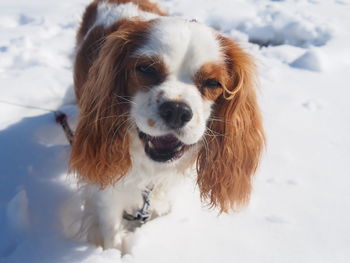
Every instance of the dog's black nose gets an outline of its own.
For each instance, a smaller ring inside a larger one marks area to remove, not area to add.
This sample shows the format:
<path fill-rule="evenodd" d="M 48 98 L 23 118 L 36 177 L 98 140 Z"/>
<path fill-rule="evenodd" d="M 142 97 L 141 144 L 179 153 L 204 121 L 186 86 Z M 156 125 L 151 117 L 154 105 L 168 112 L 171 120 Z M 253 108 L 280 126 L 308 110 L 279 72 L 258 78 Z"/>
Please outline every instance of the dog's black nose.
<path fill-rule="evenodd" d="M 191 108 L 186 104 L 182 102 L 166 101 L 159 106 L 159 113 L 161 117 L 165 122 L 168 127 L 173 129 L 177 129 L 181 128 L 188 122 L 192 119 L 193 115 Z"/>

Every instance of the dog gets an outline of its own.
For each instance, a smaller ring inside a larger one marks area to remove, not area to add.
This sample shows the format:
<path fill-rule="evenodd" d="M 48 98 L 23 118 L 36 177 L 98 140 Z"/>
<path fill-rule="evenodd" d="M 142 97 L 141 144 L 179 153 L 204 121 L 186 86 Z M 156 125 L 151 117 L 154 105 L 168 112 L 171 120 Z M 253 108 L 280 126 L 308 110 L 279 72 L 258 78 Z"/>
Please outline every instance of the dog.
<path fill-rule="evenodd" d="M 127 220 L 144 220 L 169 213 L 176 194 L 177 185 L 195 170 L 197 184 L 202 202 L 222 212 L 234 211 L 248 202 L 252 186 L 252 178 L 258 166 L 264 144 L 264 133 L 255 91 L 256 73 L 253 59 L 238 44 L 211 28 L 199 22 L 170 16 L 156 4 L 147 0 L 95 0 L 86 8 L 77 36 L 74 76 L 75 93 L 80 113 L 70 156 L 69 167 L 84 184 L 83 222 L 80 229 L 85 231 L 88 242 L 107 248 L 119 247 Z M 141 213 L 141 219 L 134 214 Z"/>

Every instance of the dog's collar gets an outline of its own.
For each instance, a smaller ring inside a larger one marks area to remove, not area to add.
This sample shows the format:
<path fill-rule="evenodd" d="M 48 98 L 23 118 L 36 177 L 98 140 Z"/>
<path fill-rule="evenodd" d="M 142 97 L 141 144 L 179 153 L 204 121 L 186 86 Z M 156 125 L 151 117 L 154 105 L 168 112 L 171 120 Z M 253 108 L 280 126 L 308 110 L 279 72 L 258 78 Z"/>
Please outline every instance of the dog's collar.
<path fill-rule="evenodd" d="M 151 192 L 153 189 L 153 187 L 147 187 L 142 193 L 143 200 L 143 204 L 141 209 L 139 209 L 136 213 L 136 215 L 132 215 L 124 211 L 123 216 L 124 219 L 130 221 L 136 221 L 142 224 L 146 222 L 150 218 L 151 214 L 149 210 L 150 204 L 150 196 Z"/>

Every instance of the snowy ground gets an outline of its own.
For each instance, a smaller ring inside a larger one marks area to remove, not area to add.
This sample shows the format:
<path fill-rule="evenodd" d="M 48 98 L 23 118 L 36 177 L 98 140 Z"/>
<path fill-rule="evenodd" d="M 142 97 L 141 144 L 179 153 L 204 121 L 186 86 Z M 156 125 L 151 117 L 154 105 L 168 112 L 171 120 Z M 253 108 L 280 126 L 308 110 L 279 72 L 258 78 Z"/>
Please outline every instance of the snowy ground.
<path fill-rule="evenodd" d="M 74 101 L 71 91 L 72 79 L 71 56 L 74 44 L 74 35 L 83 9 L 88 1 L 81 0 L 42 1 L 38 0 L 1 0 L 0 11 L 0 262 L 56 263 L 73 262 L 95 263 L 104 262 L 270 262 L 308 262 L 329 262 L 333 263 L 350 262 L 350 138 L 349 83 L 350 79 L 350 0 L 158 0 L 172 14 L 205 22 L 242 43 L 258 60 L 261 79 L 260 99 L 268 138 L 268 146 L 260 169 L 256 177 L 254 191 L 250 205 L 240 213 L 217 217 L 217 213 L 200 207 L 196 193 L 189 189 L 183 206 L 178 207 L 171 215 L 151 221 L 138 230 L 129 242 L 131 254 L 121 257 L 119 250 L 104 250 L 65 239 L 61 234 L 58 213 L 60 205 L 73 193 L 72 179 L 66 177 L 66 161 L 69 148 L 61 131 L 55 124 L 51 113 L 4 104 L 3 101 L 54 109 L 66 105 L 65 110 L 74 116 L 75 106 L 67 106 Z"/>

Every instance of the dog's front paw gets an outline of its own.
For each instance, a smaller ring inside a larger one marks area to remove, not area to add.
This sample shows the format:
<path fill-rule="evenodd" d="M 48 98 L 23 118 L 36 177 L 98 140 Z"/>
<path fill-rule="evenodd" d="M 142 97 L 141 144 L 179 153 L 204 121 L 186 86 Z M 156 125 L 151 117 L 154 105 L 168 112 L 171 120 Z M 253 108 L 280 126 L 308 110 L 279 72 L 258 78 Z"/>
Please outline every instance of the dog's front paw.
<path fill-rule="evenodd" d="M 87 233 L 87 242 L 94 245 L 102 247 L 104 250 L 113 248 L 120 249 L 123 235 L 122 231 L 118 231 L 117 229 L 102 229 L 98 226 L 94 226 L 89 229 Z"/>

